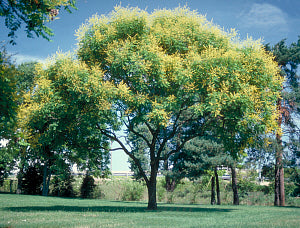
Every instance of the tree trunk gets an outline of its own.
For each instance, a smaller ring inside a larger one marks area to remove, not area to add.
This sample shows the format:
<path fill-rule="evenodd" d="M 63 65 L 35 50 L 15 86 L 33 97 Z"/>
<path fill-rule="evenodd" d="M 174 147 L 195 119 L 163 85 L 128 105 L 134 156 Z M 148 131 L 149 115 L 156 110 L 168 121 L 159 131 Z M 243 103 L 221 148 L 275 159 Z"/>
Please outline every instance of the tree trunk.
<path fill-rule="evenodd" d="M 43 184 L 42 195 L 44 196 L 48 196 L 49 187 L 48 182 L 49 184 L 49 179 L 51 179 L 47 176 L 49 176 L 48 169 L 48 162 L 47 160 L 44 164 L 43 173 Z"/>
<path fill-rule="evenodd" d="M 157 174 L 158 168 L 158 164 L 153 164 L 155 165 L 151 165 L 151 170 L 149 182 L 147 183 L 148 193 L 148 205 L 147 209 L 150 210 L 157 210 L 157 205 L 156 192 Z"/>
<path fill-rule="evenodd" d="M 285 206 L 285 198 L 284 179 L 284 170 L 282 162 L 282 150 L 281 148 L 278 148 L 276 154 L 275 174 L 275 182 L 274 195 L 275 193 L 274 200 L 274 205 L 277 206 Z M 278 146 L 280 147 L 280 145 Z"/>
<path fill-rule="evenodd" d="M 166 187 L 166 191 L 169 192 L 173 192 L 176 186 L 176 182 L 174 178 L 172 178 L 168 175 L 168 171 L 166 175 L 165 174 Z M 165 160 L 164 161 L 164 170 L 167 171 L 169 170 L 168 165 L 168 159 L 167 159 Z"/>
<path fill-rule="evenodd" d="M 237 180 L 235 167 L 231 167 L 232 177 L 232 182 L 233 198 L 233 204 L 235 205 L 239 205 L 239 197 L 238 195 Z"/>
<path fill-rule="evenodd" d="M 19 168 L 20 169 L 17 175 L 17 181 L 18 179 L 17 188 L 17 194 L 21 194 L 22 192 L 22 184 L 24 173 L 24 165 L 23 158 L 21 158 L 21 160 Z"/>
<path fill-rule="evenodd" d="M 217 200 L 217 205 L 221 205 L 220 193 L 219 180 L 217 171 L 217 167 L 216 166 L 214 170 L 215 174 L 216 184 Z"/>
<path fill-rule="evenodd" d="M 175 190 L 176 184 L 175 180 L 171 178 L 168 176 L 165 177 L 166 181 L 166 190 L 169 192 L 173 192 Z"/>
<path fill-rule="evenodd" d="M 211 205 L 214 205 L 216 203 L 215 198 L 215 176 L 212 176 L 211 181 Z"/>
<path fill-rule="evenodd" d="M 46 196 L 48 195 L 49 191 L 50 182 L 51 178 L 51 169 L 48 170 L 48 175 L 47 179 L 46 186 L 47 195 Z"/>
<path fill-rule="evenodd" d="M 278 162 L 278 158 L 276 156 L 275 172 L 274 191 L 274 206 L 279 206 L 280 204 L 280 197 L 279 190 L 280 188 L 279 181 L 280 183 L 279 179 L 280 175 L 278 174 L 280 174 Z"/>
<path fill-rule="evenodd" d="M 274 203 L 275 206 L 285 206 L 285 198 L 284 179 L 284 171 L 282 159 L 283 157 L 282 138 L 280 134 L 278 132 L 276 135 L 277 146 L 276 149 L 276 157 L 275 172 L 275 176 Z M 278 122 L 278 126 L 281 127 L 282 121 L 282 108 L 281 99 L 279 98 L 277 102 L 277 108 L 280 114 L 279 115 Z"/>
<path fill-rule="evenodd" d="M 284 169 L 282 163 L 281 166 L 279 169 L 280 175 L 280 180 L 279 178 L 280 182 L 280 206 L 285 206 L 285 194 L 284 179 Z"/>

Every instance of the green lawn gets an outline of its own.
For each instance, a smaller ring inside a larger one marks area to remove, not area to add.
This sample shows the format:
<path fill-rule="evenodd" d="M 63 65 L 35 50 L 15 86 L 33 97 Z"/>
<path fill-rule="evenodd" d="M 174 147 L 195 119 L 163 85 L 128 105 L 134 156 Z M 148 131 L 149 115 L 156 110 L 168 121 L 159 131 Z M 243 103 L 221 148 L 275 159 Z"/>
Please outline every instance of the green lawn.
<path fill-rule="evenodd" d="M 5 194 L 0 194 L 0 227 L 265 227 L 299 227 L 300 221 L 300 207 L 286 207 L 282 208 L 278 207 L 256 206 L 233 206 L 227 205 L 223 206 L 197 205 L 159 204 L 159 211 L 146 211 L 147 204 L 142 202 L 126 202 L 95 200 L 88 200 L 48 197 Z"/>

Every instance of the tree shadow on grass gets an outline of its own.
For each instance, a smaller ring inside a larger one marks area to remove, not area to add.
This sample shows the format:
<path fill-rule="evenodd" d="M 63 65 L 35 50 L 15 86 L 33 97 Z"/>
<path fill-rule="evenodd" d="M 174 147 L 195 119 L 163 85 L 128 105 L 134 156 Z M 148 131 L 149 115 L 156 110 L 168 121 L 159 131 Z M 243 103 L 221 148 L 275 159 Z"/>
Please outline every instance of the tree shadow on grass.
<path fill-rule="evenodd" d="M 131 213 L 144 212 L 149 213 L 166 211 L 175 212 L 206 212 L 204 213 L 211 212 L 230 212 L 236 209 L 213 208 L 190 207 L 175 206 L 173 207 L 163 206 L 159 206 L 156 211 L 148 210 L 144 207 L 126 206 L 90 206 L 92 207 L 84 206 L 69 206 L 58 205 L 54 206 L 35 206 L 13 207 L 4 207 L 2 210 L 17 212 L 32 212 L 51 211 L 74 212 L 110 212 Z"/>

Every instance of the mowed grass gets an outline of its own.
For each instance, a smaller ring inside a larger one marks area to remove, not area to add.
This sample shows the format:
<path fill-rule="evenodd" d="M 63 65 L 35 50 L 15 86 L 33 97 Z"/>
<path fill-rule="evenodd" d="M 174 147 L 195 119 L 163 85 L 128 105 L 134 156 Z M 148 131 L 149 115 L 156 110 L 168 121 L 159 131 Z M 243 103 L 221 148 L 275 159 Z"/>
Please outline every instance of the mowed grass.
<path fill-rule="evenodd" d="M 296 227 L 300 227 L 300 207 L 279 207 L 257 206 L 239 206 L 223 205 L 220 206 L 202 205 L 159 204 L 158 211 L 150 211 L 146 210 L 147 203 L 143 202 L 125 202 L 98 200 L 89 200 L 49 197 L 19 195 L 5 194 L 0 194 L 0 227 Z"/>

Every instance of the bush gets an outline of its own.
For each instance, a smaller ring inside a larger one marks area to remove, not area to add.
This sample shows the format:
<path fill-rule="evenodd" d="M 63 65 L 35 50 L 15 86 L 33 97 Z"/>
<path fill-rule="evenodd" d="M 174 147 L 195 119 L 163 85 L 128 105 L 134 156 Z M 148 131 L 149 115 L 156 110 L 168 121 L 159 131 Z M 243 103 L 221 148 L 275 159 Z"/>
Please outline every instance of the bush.
<path fill-rule="evenodd" d="M 82 183 L 80 190 L 80 197 L 83 198 L 93 198 L 93 194 L 95 187 L 96 187 L 95 182 L 93 177 L 89 175 L 85 175 L 85 176 Z"/>
<path fill-rule="evenodd" d="M 53 185 L 52 194 L 54 196 L 70 197 L 74 197 L 75 195 L 75 193 L 73 187 L 73 183 L 75 180 L 75 179 L 70 172 L 68 172 L 63 174 L 54 176 L 52 180 Z"/>
<path fill-rule="evenodd" d="M 124 201 L 137 201 L 141 200 L 142 196 L 143 196 L 144 190 L 145 189 L 143 185 L 139 182 L 135 181 L 128 181 L 127 183 L 126 181 L 123 192 L 122 197 L 121 199 Z"/>
<path fill-rule="evenodd" d="M 157 182 L 157 197 L 159 202 L 161 202 L 165 199 L 167 191 L 166 192 L 165 183 L 165 178 L 159 178 Z"/>
<path fill-rule="evenodd" d="M 17 187 L 17 180 L 13 179 L 5 179 L 2 185 L 1 187 L 0 185 L 0 192 L 12 193 L 16 193 Z"/>
<path fill-rule="evenodd" d="M 285 185 L 285 194 L 288 196 L 296 196 L 294 195 L 295 193 L 296 187 L 294 183 L 290 183 L 286 182 Z"/>
<path fill-rule="evenodd" d="M 101 186 L 96 186 L 94 189 L 92 196 L 92 198 L 96 199 L 100 199 L 105 198 L 105 194 L 104 193 L 100 187 Z"/>
<path fill-rule="evenodd" d="M 271 183 L 268 185 L 259 185 L 256 187 L 256 191 L 262 192 L 266 195 L 269 194 L 273 194 L 274 192 L 274 185 L 275 184 Z"/>
<path fill-rule="evenodd" d="M 41 194 L 42 185 L 43 181 L 43 176 L 41 167 L 39 167 L 36 165 L 34 166 L 30 166 L 25 169 L 24 172 L 22 183 L 22 191 L 24 194 L 37 195 Z"/>

